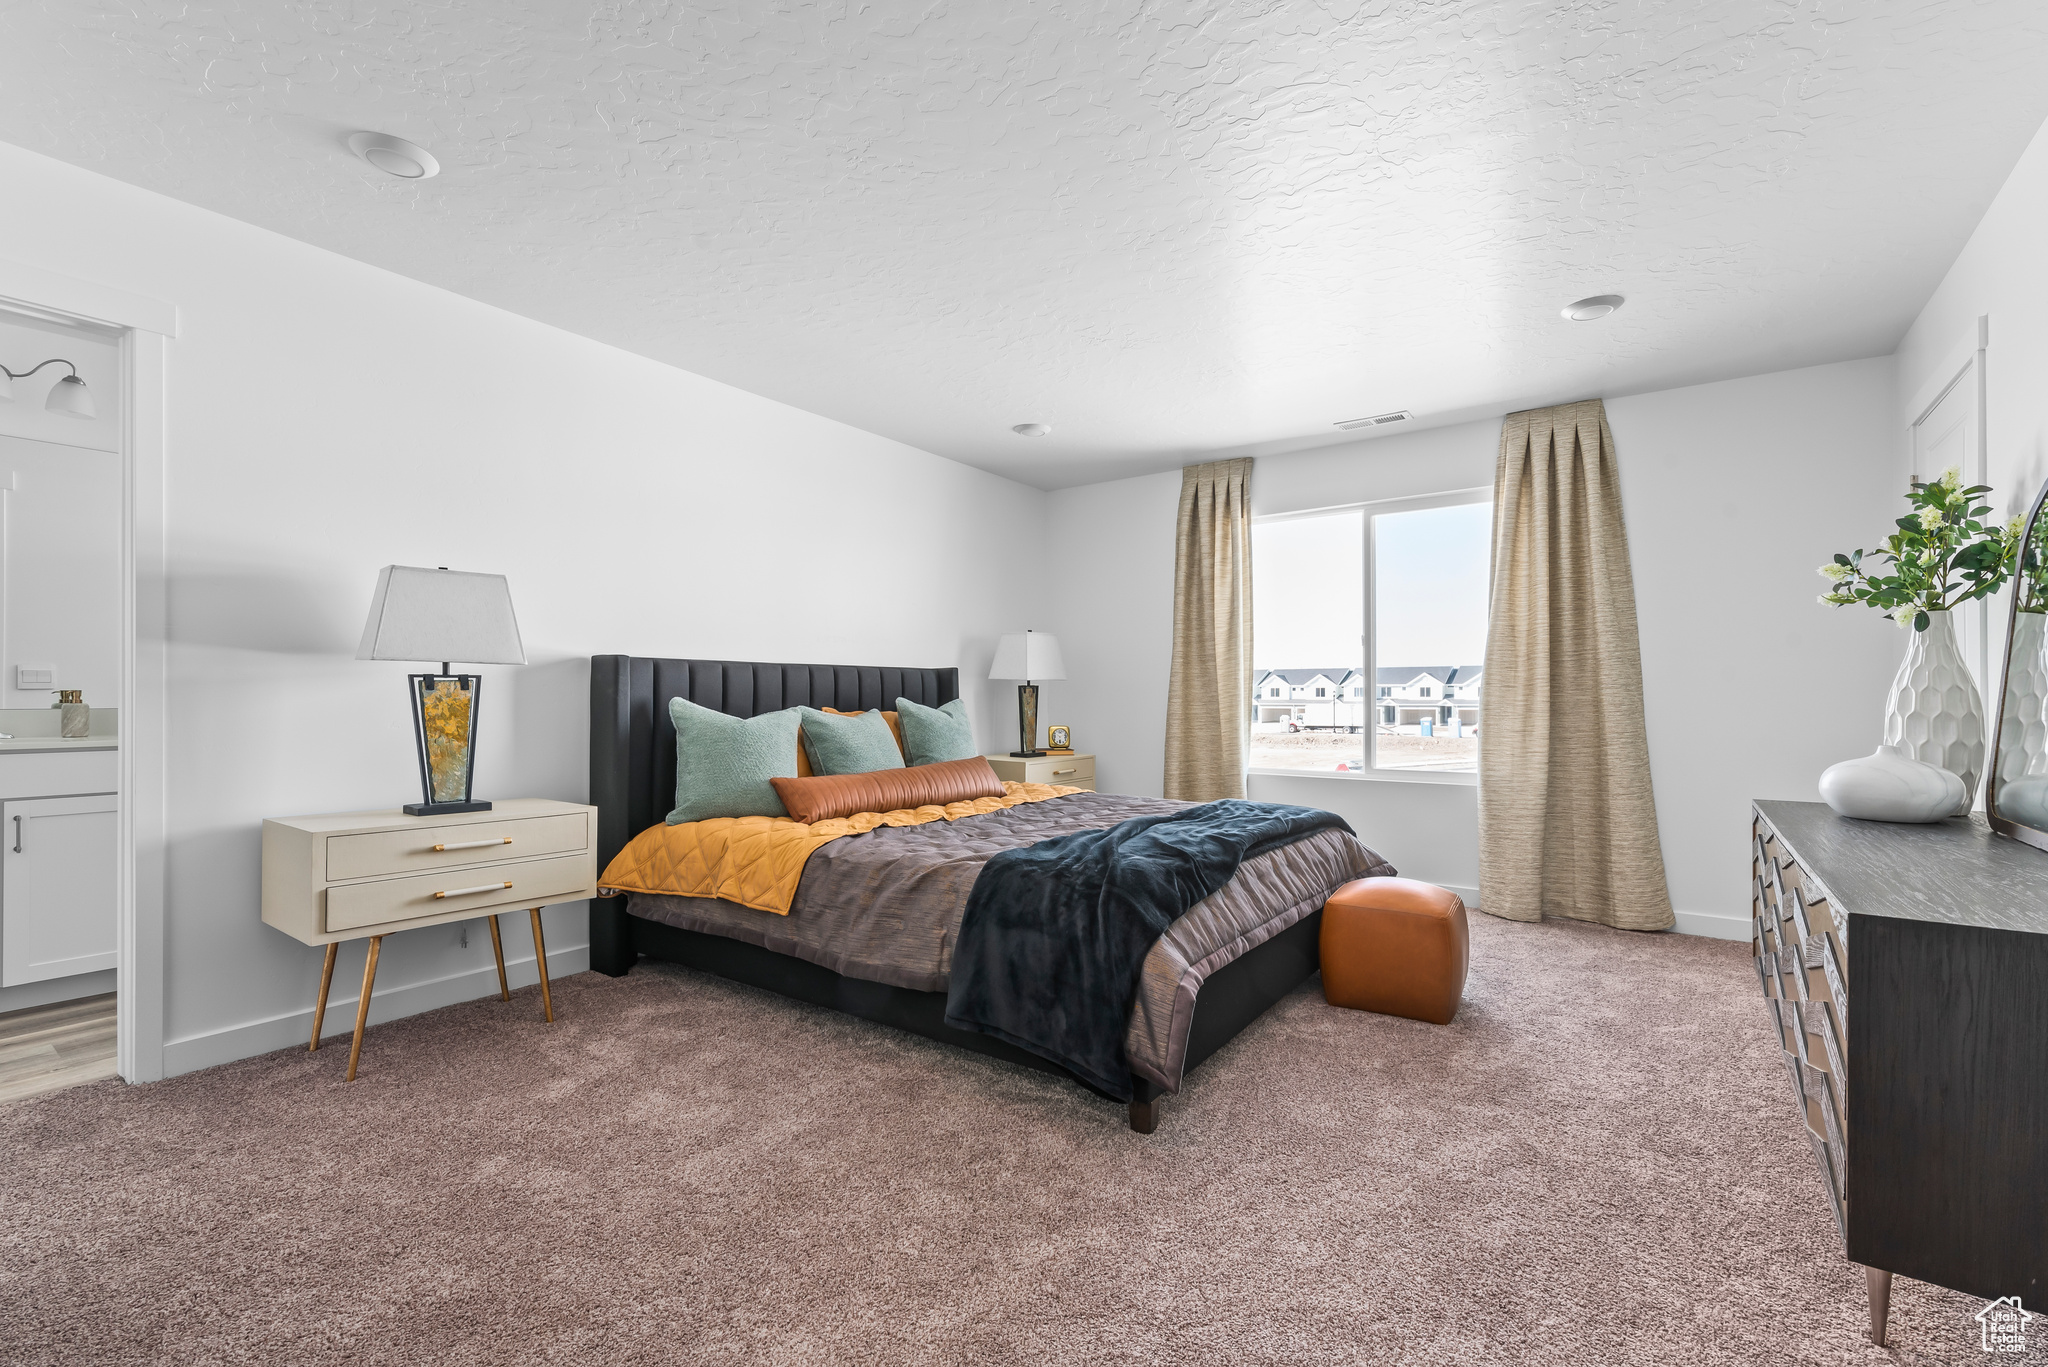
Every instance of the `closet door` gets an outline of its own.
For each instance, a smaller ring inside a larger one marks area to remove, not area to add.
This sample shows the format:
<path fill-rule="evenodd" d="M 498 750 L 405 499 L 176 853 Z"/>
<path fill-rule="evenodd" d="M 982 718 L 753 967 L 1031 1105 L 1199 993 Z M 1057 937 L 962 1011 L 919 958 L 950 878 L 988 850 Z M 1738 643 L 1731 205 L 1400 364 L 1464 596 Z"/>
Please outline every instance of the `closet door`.
<path fill-rule="evenodd" d="M 0 985 L 8 986 L 113 968 L 116 964 L 115 924 L 118 798 L 112 794 L 13 800 L 0 804 Z"/>

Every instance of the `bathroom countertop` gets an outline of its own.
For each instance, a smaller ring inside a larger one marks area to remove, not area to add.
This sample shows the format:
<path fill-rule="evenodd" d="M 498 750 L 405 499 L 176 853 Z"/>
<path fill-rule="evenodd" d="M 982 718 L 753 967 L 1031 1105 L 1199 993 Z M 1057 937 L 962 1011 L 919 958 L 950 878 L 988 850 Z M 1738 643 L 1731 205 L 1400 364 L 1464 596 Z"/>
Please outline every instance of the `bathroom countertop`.
<path fill-rule="evenodd" d="M 118 735 L 95 735 L 82 738 L 68 739 L 52 736 L 19 736 L 9 739 L 0 739 L 0 754 L 12 753 L 113 750 L 118 748 Z"/>

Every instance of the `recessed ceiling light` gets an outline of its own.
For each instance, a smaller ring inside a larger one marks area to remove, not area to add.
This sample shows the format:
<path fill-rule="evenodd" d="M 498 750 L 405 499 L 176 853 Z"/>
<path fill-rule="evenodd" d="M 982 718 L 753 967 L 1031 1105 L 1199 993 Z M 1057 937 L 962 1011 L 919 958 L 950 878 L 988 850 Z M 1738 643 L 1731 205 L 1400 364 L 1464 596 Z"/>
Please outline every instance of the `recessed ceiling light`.
<path fill-rule="evenodd" d="M 1561 310 L 1562 317 L 1575 322 L 1593 321 L 1606 317 L 1620 308 L 1625 301 L 1623 296 L 1616 294 L 1607 294 L 1580 299 L 1569 304 Z"/>
<path fill-rule="evenodd" d="M 1028 422 L 1015 425 L 1011 429 L 1015 434 L 1037 437 L 1049 435 L 1052 429 L 1048 424 L 1036 422 Z"/>
<path fill-rule="evenodd" d="M 437 160 L 426 150 L 404 139 L 380 133 L 363 131 L 352 134 L 347 141 L 351 150 L 368 163 L 392 175 L 407 179 L 423 179 L 436 175 L 440 168 Z"/>

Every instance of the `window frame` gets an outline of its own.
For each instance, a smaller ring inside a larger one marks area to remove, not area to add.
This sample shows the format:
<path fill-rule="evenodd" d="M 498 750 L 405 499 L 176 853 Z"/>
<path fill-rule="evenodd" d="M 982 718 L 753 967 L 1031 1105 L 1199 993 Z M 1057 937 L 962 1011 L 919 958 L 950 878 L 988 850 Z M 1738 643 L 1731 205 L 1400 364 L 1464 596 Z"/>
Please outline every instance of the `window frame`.
<path fill-rule="evenodd" d="M 1424 495 L 1365 501 L 1252 516 L 1253 525 L 1355 512 L 1362 520 L 1363 554 L 1363 619 L 1361 623 L 1361 648 L 1364 675 L 1377 691 L 1375 566 L 1377 557 L 1375 518 L 1382 515 L 1494 501 L 1494 488 L 1488 485 Z M 1249 777 L 1304 778 L 1338 782 L 1371 781 L 1478 786 L 1478 772 L 1381 768 L 1376 753 L 1377 714 L 1365 718 L 1361 734 L 1365 768 L 1343 772 L 1303 769 L 1247 767 Z M 1399 700 L 1373 698 L 1364 700 L 1369 711 Z"/>

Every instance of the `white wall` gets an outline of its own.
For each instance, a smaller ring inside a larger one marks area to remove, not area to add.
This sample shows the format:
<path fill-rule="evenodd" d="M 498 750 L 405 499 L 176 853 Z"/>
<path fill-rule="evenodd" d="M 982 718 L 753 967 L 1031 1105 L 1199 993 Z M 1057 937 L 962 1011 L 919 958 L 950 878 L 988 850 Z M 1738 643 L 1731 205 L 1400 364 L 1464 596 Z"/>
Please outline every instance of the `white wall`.
<path fill-rule="evenodd" d="M 2048 374 L 2048 264 L 2040 247 L 2041 225 L 2048 212 L 2048 127 L 2043 128 L 2025 151 L 1964 248 L 1903 339 L 1896 356 L 1895 446 L 1900 456 L 1888 489 L 1895 500 L 1904 491 L 1910 467 L 1910 443 L 1904 436 L 1925 391 L 1949 370 L 1954 355 L 1975 338 L 1980 317 L 1988 319 L 1983 404 L 1986 482 L 1993 487 L 1992 502 L 1999 518 L 2026 514 L 2048 478 L 2048 394 L 2041 377 Z M 1985 609 L 1967 608 L 1987 634 L 1985 690 L 1988 726 L 1994 725 L 2011 607 L 2009 590 L 1993 597 Z"/>
<path fill-rule="evenodd" d="M 1956 260 L 1903 339 L 1896 354 L 1899 403 L 1892 446 L 1903 453 L 1902 432 L 1915 415 L 1905 411 L 1918 388 L 1942 367 L 1947 357 L 1973 331 L 1980 316 L 1990 317 L 1990 338 L 1986 359 L 1986 463 L 2001 515 L 2023 511 L 2048 477 L 2048 390 L 2040 378 L 2048 372 L 2048 257 L 2040 248 L 2041 225 L 2048 212 L 2048 127 L 2044 127 L 2026 150 Z"/>
<path fill-rule="evenodd" d="M 88 704 L 110 708 L 118 705 L 121 628 L 119 435 L 122 430 L 118 344 L 112 339 L 0 312 L 0 365 L 18 374 L 54 357 L 74 362 L 95 403 L 97 417 L 88 420 L 46 411 L 43 399 L 68 370 L 55 365 L 13 383 L 13 401 L 0 403 L 0 708 L 45 707 L 54 701 L 47 689 L 18 690 L 16 665 L 50 665 L 56 672 L 56 687 L 81 689 Z"/>
<path fill-rule="evenodd" d="M 1868 542 L 1891 517 L 1886 470 L 1894 447 L 1889 359 L 1876 358 L 1610 400 L 1638 600 L 1651 760 L 1672 897 L 1685 931 L 1745 937 L 1748 909 L 1747 804 L 1752 797 L 1812 799 L 1821 769 L 1876 746 L 1884 696 L 1901 642 L 1877 615 L 1840 613 L 1818 606 L 1815 567 L 1836 549 Z M 1054 621 L 1070 663 L 1060 702 L 1098 759 L 1103 788 L 1157 794 L 1162 780 L 1164 709 L 1169 667 L 1173 539 L 1178 473 L 1057 491 L 1050 500 L 1056 566 Z M 1259 460 L 1253 473 L 1253 512 L 1266 514 L 1491 485 L 1500 424 L 1488 421 Z M 1405 874 L 1471 892 L 1477 885 L 1476 788 L 1444 783 L 1309 775 L 1253 778 L 1252 796 L 1336 809 Z"/>
<path fill-rule="evenodd" d="M 1897 516 L 1890 481 L 1893 411 L 1890 358 L 1873 358 L 1616 399 L 1607 405 L 1622 470 L 1622 492 L 1636 589 L 1652 773 L 1670 889 L 1682 930 L 1747 939 L 1749 909 L 1748 803 L 1753 797 L 1816 801 L 1818 775 L 1833 762 L 1870 752 L 1880 741 L 1884 699 L 1904 643 L 1899 628 L 1870 609 L 1822 607 L 1817 567 L 1835 552 L 1876 543 Z"/>
<path fill-rule="evenodd" d="M 167 402 L 170 651 L 166 1039 L 171 1072 L 303 1041 L 321 955 L 258 922 L 259 822 L 264 816 L 396 806 L 417 791 L 400 665 L 351 659 L 378 566 L 397 561 L 508 574 L 532 664 L 484 670 L 478 796 L 586 797 L 587 656 L 608 653 L 963 667 L 969 708 L 992 746 L 1014 725 L 1013 694 L 983 679 L 996 636 L 1040 621 L 1041 580 L 1014 560 L 1043 522 L 1043 493 L 11 147 L 0 146 L 0 187 L 36 212 L 0 216 L 0 257 L 176 304 L 182 332 L 169 348 Z M 373 1020 L 494 990 L 482 928 L 463 950 L 451 925 L 397 936 L 383 951 Z M 581 906 L 549 913 L 550 964 L 567 973 L 588 962 Z M 343 954 L 332 1009 L 343 1011 L 362 961 L 360 943 Z M 507 949 L 530 958 L 516 926 Z"/>
<path fill-rule="evenodd" d="M 96 708 L 116 708 L 119 699 L 123 601 L 121 561 L 122 467 L 117 453 L 18 438 L 0 432 L 0 707 L 41 708 L 52 705 L 51 689 L 80 689 L 86 703 Z M 52 684 L 19 689 L 18 666 L 49 668 Z"/>

